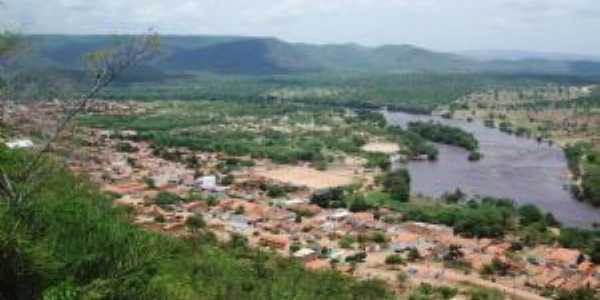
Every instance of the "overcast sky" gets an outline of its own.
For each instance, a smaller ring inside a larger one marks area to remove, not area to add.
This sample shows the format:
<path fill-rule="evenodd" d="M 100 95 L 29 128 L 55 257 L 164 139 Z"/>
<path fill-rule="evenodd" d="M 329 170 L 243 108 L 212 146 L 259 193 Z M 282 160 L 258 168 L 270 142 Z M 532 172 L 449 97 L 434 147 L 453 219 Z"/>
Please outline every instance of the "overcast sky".
<path fill-rule="evenodd" d="M 70 34 L 101 33 L 113 34 L 141 32 L 152 26 L 158 33 L 191 34 L 273 36 L 295 42 L 326 43 L 342 43 L 353 42 L 368 45 L 395 44 L 413 44 L 443 51 L 482 49 L 515 49 L 554 52 L 600 54 L 600 0 L 95 0 L 1 0 L 5 3 L 0 9 L 0 25 L 31 33 L 66 33 Z"/>

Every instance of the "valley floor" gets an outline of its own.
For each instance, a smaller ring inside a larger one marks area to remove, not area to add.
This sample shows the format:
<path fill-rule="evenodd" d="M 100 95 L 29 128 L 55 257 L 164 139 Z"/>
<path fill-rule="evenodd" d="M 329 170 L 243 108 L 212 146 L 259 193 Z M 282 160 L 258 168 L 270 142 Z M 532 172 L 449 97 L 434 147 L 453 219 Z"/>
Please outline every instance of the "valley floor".
<path fill-rule="evenodd" d="M 416 288 L 422 283 L 456 286 L 467 295 L 472 286 L 500 291 L 505 297 L 536 300 L 551 299 L 539 296 L 540 292 L 553 288 L 571 290 L 586 287 L 600 289 L 600 267 L 583 259 L 581 251 L 550 245 L 540 245 L 515 252 L 509 239 L 478 239 L 459 236 L 451 227 L 405 220 L 401 213 L 383 207 L 355 213 L 347 209 L 322 208 L 311 203 L 311 196 L 323 189 L 360 183 L 363 188 L 372 191 L 377 171 L 365 167 L 360 157 L 349 156 L 328 165 L 324 171 L 307 164 L 277 165 L 268 160 L 258 160 L 242 156 L 234 157 L 217 152 L 193 151 L 185 147 L 161 148 L 160 156 L 152 143 L 137 136 L 137 132 L 130 130 L 116 131 L 83 127 L 77 135 L 80 145 L 68 161 L 71 170 L 89 175 L 105 191 L 116 195 L 115 204 L 129 206 L 135 213 L 132 222 L 146 228 L 181 237 L 190 235 L 190 219 L 201 215 L 208 228 L 223 240 L 230 240 L 243 235 L 254 248 L 270 249 L 282 255 L 297 258 L 309 269 L 335 269 L 353 276 L 382 279 L 401 294 Z M 480 275 L 487 266 L 498 262 L 509 269 L 503 276 L 492 274 Z M 226 173 L 221 173 L 223 162 L 235 165 L 230 182 L 225 182 Z M 386 143 L 367 146 L 370 151 L 390 152 L 393 148 Z M 176 153 L 178 160 L 165 159 L 164 153 Z M 458 247 L 460 260 L 449 258 Z M 241 166 L 247 159 L 253 163 Z"/>

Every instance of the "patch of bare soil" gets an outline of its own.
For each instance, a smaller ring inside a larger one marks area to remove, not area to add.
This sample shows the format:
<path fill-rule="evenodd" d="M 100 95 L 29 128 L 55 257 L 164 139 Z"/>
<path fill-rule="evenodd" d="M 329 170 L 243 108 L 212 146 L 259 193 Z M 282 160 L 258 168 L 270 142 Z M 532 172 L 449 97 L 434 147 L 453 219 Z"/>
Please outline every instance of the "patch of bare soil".
<path fill-rule="evenodd" d="M 266 178 L 298 186 L 305 186 L 312 189 L 323 189 L 350 185 L 361 180 L 361 166 L 353 163 L 346 164 L 331 166 L 326 170 L 322 171 L 306 166 L 273 165 L 269 166 L 262 166 L 256 167 L 253 173 L 258 176 L 262 176 Z"/>
<path fill-rule="evenodd" d="M 400 149 L 398 145 L 394 143 L 380 142 L 372 142 L 374 143 L 369 143 L 363 146 L 361 150 L 368 152 L 381 153 L 390 154 L 397 153 Z"/>

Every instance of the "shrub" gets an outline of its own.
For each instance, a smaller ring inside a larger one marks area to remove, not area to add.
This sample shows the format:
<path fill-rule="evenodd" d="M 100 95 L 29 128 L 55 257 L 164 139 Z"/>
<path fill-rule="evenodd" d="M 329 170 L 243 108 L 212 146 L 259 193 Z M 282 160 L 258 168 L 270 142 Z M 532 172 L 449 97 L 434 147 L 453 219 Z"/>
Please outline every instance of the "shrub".
<path fill-rule="evenodd" d="M 458 295 L 458 290 L 448 287 L 442 286 L 436 287 L 428 283 L 421 283 L 419 287 L 414 291 L 410 295 L 408 299 L 411 300 L 434 300 L 432 299 L 448 300 L 453 298 Z"/>
<path fill-rule="evenodd" d="M 405 202 L 409 201 L 410 197 L 410 176 L 408 170 L 404 169 L 401 169 L 396 171 L 387 173 L 383 180 L 383 186 L 385 191 L 391 194 L 392 198 L 397 201 L 401 202 Z"/>
<path fill-rule="evenodd" d="M 413 262 L 421 259 L 422 257 L 417 249 L 413 248 L 411 248 L 408 253 L 408 257 L 407 257 L 409 261 Z"/>
<path fill-rule="evenodd" d="M 221 184 L 225 186 L 228 186 L 234 183 L 235 179 L 236 178 L 232 175 L 225 175 L 221 180 Z"/>
<path fill-rule="evenodd" d="M 473 162 L 478 161 L 480 161 L 483 157 L 483 156 L 480 152 L 476 151 L 473 151 L 469 153 L 468 160 Z"/>
<path fill-rule="evenodd" d="M 350 202 L 349 209 L 352 212 L 358 212 L 367 211 L 370 207 L 370 206 L 367 202 L 362 194 L 354 194 L 349 201 Z"/>
<path fill-rule="evenodd" d="M 140 151 L 139 150 L 138 148 L 133 146 L 128 142 L 119 142 L 116 146 L 116 150 L 120 152 L 128 153 L 132 153 Z"/>
<path fill-rule="evenodd" d="M 157 205 L 161 206 L 172 205 L 182 201 L 182 199 L 178 196 L 172 193 L 165 191 L 161 191 L 155 197 L 153 202 Z"/>
<path fill-rule="evenodd" d="M 355 241 L 350 235 L 346 235 L 338 241 L 338 245 L 340 248 L 347 249 L 351 249 Z"/>
<path fill-rule="evenodd" d="M 481 271 L 482 276 L 483 275 L 493 275 L 506 276 L 510 270 L 510 266 L 507 264 L 496 258 L 494 258 L 491 263 L 484 265 Z"/>
<path fill-rule="evenodd" d="M 522 206 L 518 209 L 519 217 L 519 221 L 522 226 L 527 226 L 531 224 L 541 222 L 545 222 L 545 217 L 541 210 L 536 206 L 531 204 L 527 204 Z"/>
<path fill-rule="evenodd" d="M 479 147 L 479 143 L 473 134 L 467 132 L 460 128 L 454 127 L 432 122 L 412 122 L 408 124 L 408 130 L 416 133 L 424 138 L 434 142 L 458 146 L 470 151 L 476 151 Z"/>
<path fill-rule="evenodd" d="M 336 208 L 345 207 L 344 196 L 344 188 L 332 188 L 324 190 L 314 193 L 311 197 L 311 203 L 315 204 L 323 208 Z"/>
<path fill-rule="evenodd" d="M 186 221 L 186 226 L 188 226 L 192 232 L 197 232 L 198 229 L 206 227 L 206 223 L 201 215 L 197 214 L 192 214 L 194 215 L 189 216 L 187 220 Z"/>
<path fill-rule="evenodd" d="M 367 253 L 363 252 L 359 252 L 351 256 L 346 257 L 345 261 L 348 263 L 363 263 L 365 260 L 367 256 Z"/>
<path fill-rule="evenodd" d="M 391 265 L 395 265 L 404 264 L 404 260 L 401 256 L 394 254 L 386 257 L 385 262 L 386 264 Z"/>

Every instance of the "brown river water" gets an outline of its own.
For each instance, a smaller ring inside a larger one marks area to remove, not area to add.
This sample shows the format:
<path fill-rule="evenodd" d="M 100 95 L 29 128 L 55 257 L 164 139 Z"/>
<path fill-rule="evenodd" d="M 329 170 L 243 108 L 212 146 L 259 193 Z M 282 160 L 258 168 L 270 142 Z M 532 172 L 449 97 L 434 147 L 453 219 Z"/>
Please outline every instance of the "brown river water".
<path fill-rule="evenodd" d="M 471 195 L 491 196 L 509 198 L 520 204 L 529 203 L 535 204 L 547 211 L 552 213 L 563 223 L 570 226 L 591 227 L 592 223 L 600 221 L 600 209 L 576 200 L 568 190 L 569 181 L 567 163 L 561 148 L 544 143 L 539 143 L 534 139 L 522 138 L 500 132 L 499 130 L 485 127 L 481 122 L 475 121 L 471 123 L 461 120 L 449 120 L 438 117 L 385 112 L 389 125 L 405 126 L 409 121 L 436 121 L 444 124 L 461 128 L 474 134 L 480 143 L 480 151 L 484 156 L 480 162 L 468 162 L 468 152 L 458 147 L 437 144 L 439 151 L 439 160 L 434 162 L 422 161 L 412 161 L 407 164 L 412 178 L 412 189 L 414 193 L 434 197 L 438 197 L 448 191 L 452 191 L 458 188 Z"/>

